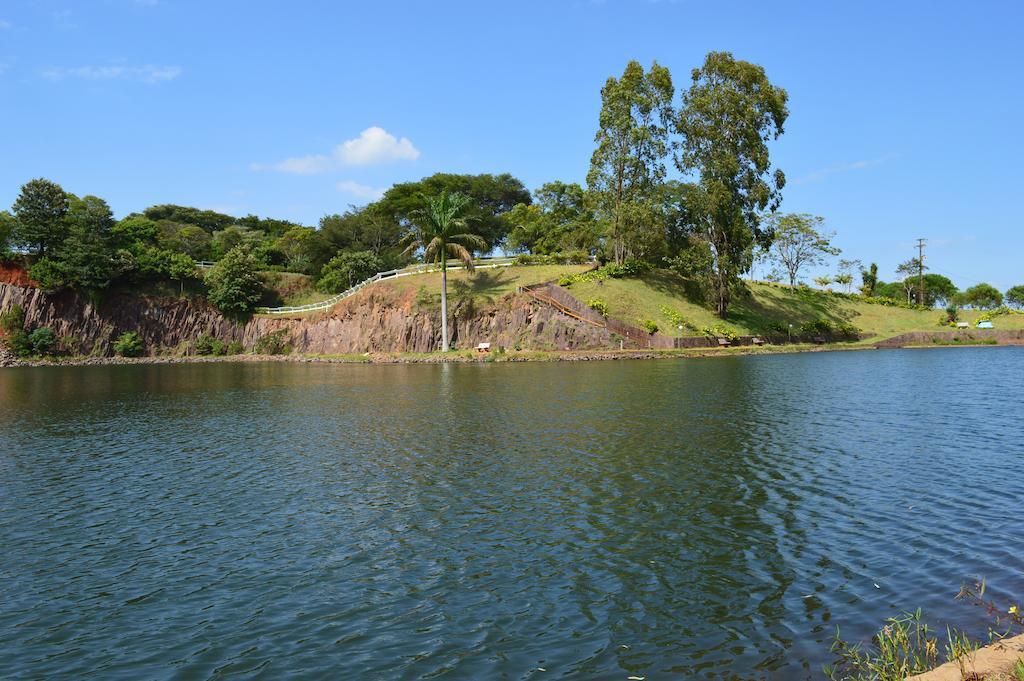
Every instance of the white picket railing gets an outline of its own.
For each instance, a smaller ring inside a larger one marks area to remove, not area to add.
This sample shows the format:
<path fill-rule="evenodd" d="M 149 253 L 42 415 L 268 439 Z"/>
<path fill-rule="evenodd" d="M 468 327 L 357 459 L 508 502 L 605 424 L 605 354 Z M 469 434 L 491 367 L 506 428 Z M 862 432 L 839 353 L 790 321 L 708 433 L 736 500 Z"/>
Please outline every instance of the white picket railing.
<path fill-rule="evenodd" d="M 325 300 L 300 306 L 268 307 L 257 308 L 255 313 L 272 315 L 298 313 L 328 309 L 366 287 L 381 280 L 440 271 L 439 264 L 422 264 L 399 269 L 390 270 L 378 273 L 345 291 Z M 474 269 L 484 269 L 510 266 L 515 262 L 515 257 L 497 257 L 493 258 L 482 258 L 474 261 Z M 448 265 L 449 270 L 464 269 L 462 264 Z"/>

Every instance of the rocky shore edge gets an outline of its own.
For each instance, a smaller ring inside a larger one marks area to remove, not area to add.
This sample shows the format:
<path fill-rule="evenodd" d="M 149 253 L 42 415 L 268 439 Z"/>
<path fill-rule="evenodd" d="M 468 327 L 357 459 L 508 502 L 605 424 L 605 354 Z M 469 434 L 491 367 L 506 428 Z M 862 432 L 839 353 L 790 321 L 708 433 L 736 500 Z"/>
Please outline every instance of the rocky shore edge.
<path fill-rule="evenodd" d="M 733 356 L 835 351 L 868 350 L 874 347 L 840 344 L 825 345 L 802 345 L 664 350 L 577 350 L 551 351 L 533 350 L 484 353 L 469 351 L 455 351 L 447 353 L 374 353 L 343 355 L 313 355 L 309 354 L 206 356 L 82 357 L 53 357 L 42 359 L 21 359 L 0 348 L 0 367 L 49 367 L 232 363 L 274 362 L 280 363 L 381 364 L 501 363 L 510 362 L 562 362 L 636 360 Z"/>

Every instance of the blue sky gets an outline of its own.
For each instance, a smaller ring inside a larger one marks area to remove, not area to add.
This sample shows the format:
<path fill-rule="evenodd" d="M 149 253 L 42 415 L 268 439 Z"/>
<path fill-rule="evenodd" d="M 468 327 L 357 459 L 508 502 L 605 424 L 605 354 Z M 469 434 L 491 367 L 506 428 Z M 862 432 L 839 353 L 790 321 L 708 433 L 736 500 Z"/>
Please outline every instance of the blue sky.
<path fill-rule="evenodd" d="M 782 210 L 825 216 L 846 256 L 879 263 L 883 278 L 892 279 L 895 264 L 912 256 L 916 237 L 928 237 L 927 263 L 962 286 L 988 280 L 1002 289 L 1024 282 L 1024 229 L 1014 198 L 1020 195 L 1024 99 L 1023 4 L 1018 2 L 699 2 L 687 0 L 552 0 L 533 2 L 284 2 L 153 0 L 17 0 L 0 3 L 0 204 L 9 207 L 23 181 L 44 175 L 76 193 L 104 196 L 119 216 L 155 203 L 181 203 L 238 214 L 254 213 L 315 224 L 319 217 L 363 202 L 391 184 L 441 172 L 512 172 L 532 188 L 552 179 L 583 181 L 593 147 L 601 84 L 632 59 L 669 66 L 679 88 L 709 50 L 725 50 L 764 66 L 773 82 L 789 90 L 791 115 L 773 157 L 789 178 Z"/>

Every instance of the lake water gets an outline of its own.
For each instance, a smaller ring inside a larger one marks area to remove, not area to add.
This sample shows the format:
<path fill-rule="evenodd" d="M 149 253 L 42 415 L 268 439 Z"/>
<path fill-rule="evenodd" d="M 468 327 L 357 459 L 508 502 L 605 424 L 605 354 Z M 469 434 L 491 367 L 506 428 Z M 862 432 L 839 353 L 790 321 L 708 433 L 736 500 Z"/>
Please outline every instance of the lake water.
<path fill-rule="evenodd" d="M 998 591 L 1024 597 L 1024 404 L 1024 348 L 966 348 L 599 363 L 391 366 L 259 364 L 0 369 L 0 677 L 7 679 L 434 679 L 819 678 L 836 625 L 850 638 L 867 637 L 886 616 L 921 606 L 927 616 L 985 631 L 982 613 L 952 598 L 962 582 L 980 574 Z"/>

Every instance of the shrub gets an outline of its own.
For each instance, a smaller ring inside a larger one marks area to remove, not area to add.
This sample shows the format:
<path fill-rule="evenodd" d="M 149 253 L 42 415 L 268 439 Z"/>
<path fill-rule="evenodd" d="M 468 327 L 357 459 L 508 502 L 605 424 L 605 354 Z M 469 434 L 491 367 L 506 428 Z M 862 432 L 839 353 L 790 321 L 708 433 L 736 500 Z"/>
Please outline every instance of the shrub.
<path fill-rule="evenodd" d="M 659 330 L 659 326 L 654 320 L 650 319 L 645 319 L 640 321 L 641 327 L 651 334 L 655 333 Z"/>
<path fill-rule="evenodd" d="M 738 339 L 738 333 L 734 330 L 728 327 L 721 325 L 717 325 L 710 327 L 701 327 L 701 333 L 710 338 L 724 338 L 732 342 Z"/>
<path fill-rule="evenodd" d="M 25 313 L 23 308 L 19 305 L 13 305 L 10 309 L 0 314 L 0 331 L 7 335 L 20 331 L 24 331 L 25 321 Z"/>
<path fill-rule="evenodd" d="M 598 299 L 592 299 L 587 302 L 587 306 L 597 312 L 603 316 L 608 316 L 608 307 L 606 303 L 602 300 Z"/>
<path fill-rule="evenodd" d="M 243 354 L 244 352 L 244 347 L 242 343 L 238 341 L 230 341 L 227 345 L 225 350 L 226 354 L 231 356 Z"/>
<path fill-rule="evenodd" d="M 629 259 L 620 264 L 610 264 L 602 268 L 611 278 L 625 278 L 636 277 L 651 269 L 650 263 L 636 259 Z"/>
<path fill-rule="evenodd" d="M 28 341 L 31 346 L 32 353 L 36 355 L 46 355 L 53 349 L 56 344 L 56 338 L 52 330 L 46 327 L 42 327 L 35 330 L 28 335 Z"/>
<path fill-rule="evenodd" d="M 693 331 L 698 331 L 698 328 L 694 324 L 690 322 L 680 313 L 666 306 L 661 306 L 660 311 L 671 323 L 675 328 L 684 328 Z"/>
<path fill-rule="evenodd" d="M 142 338 L 136 331 L 128 331 L 119 336 L 113 345 L 114 351 L 119 355 L 126 357 L 136 357 L 142 354 L 144 347 L 144 343 Z"/>
<path fill-rule="evenodd" d="M 254 349 L 256 354 L 263 355 L 274 355 L 289 354 L 292 349 L 290 342 L 291 341 L 288 329 L 282 329 L 270 333 L 258 339 L 255 344 Z"/>
<path fill-rule="evenodd" d="M 803 336 L 814 336 L 831 335 L 834 330 L 833 324 L 829 321 L 825 319 L 821 319 L 813 321 L 807 322 L 800 325 L 798 329 L 798 333 Z"/>
<path fill-rule="evenodd" d="M 262 296 L 263 284 L 258 274 L 258 264 L 249 251 L 243 246 L 238 246 L 227 253 L 225 257 L 212 268 L 206 278 L 209 300 L 218 310 L 227 315 L 239 316 L 250 314 Z"/>
<path fill-rule="evenodd" d="M 76 355 L 79 353 L 81 346 L 81 337 L 69 335 L 67 336 L 63 336 L 58 339 L 58 347 L 63 352 L 70 355 Z"/>
<path fill-rule="evenodd" d="M 31 342 L 29 339 L 29 334 L 23 330 L 19 329 L 8 334 L 5 340 L 6 347 L 14 354 L 20 357 L 28 357 L 32 355 L 33 351 Z"/>
<path fill-rule="evenodd" d="M 194 344 L 194 350 L 197 355 L 206 355 L 221 356 L 227 353 L 227 348 L 223 341 L 216 338 L 209 334 L 204 333 L 197 338 Z"/>
<path fill-rule="evenodd" d="M 852 339 L 858 339 L 862 330 L 858 327 L 849 323 L 841 323 L 835 326 L 835 332 L 837 336 Z"/>
<path fill-rule="evenodd" d="M 193 348 L 196 355 L 214 355 L 213 344 L 216 339 L 210 334 L 203 333 L 194 341 Z"/>

